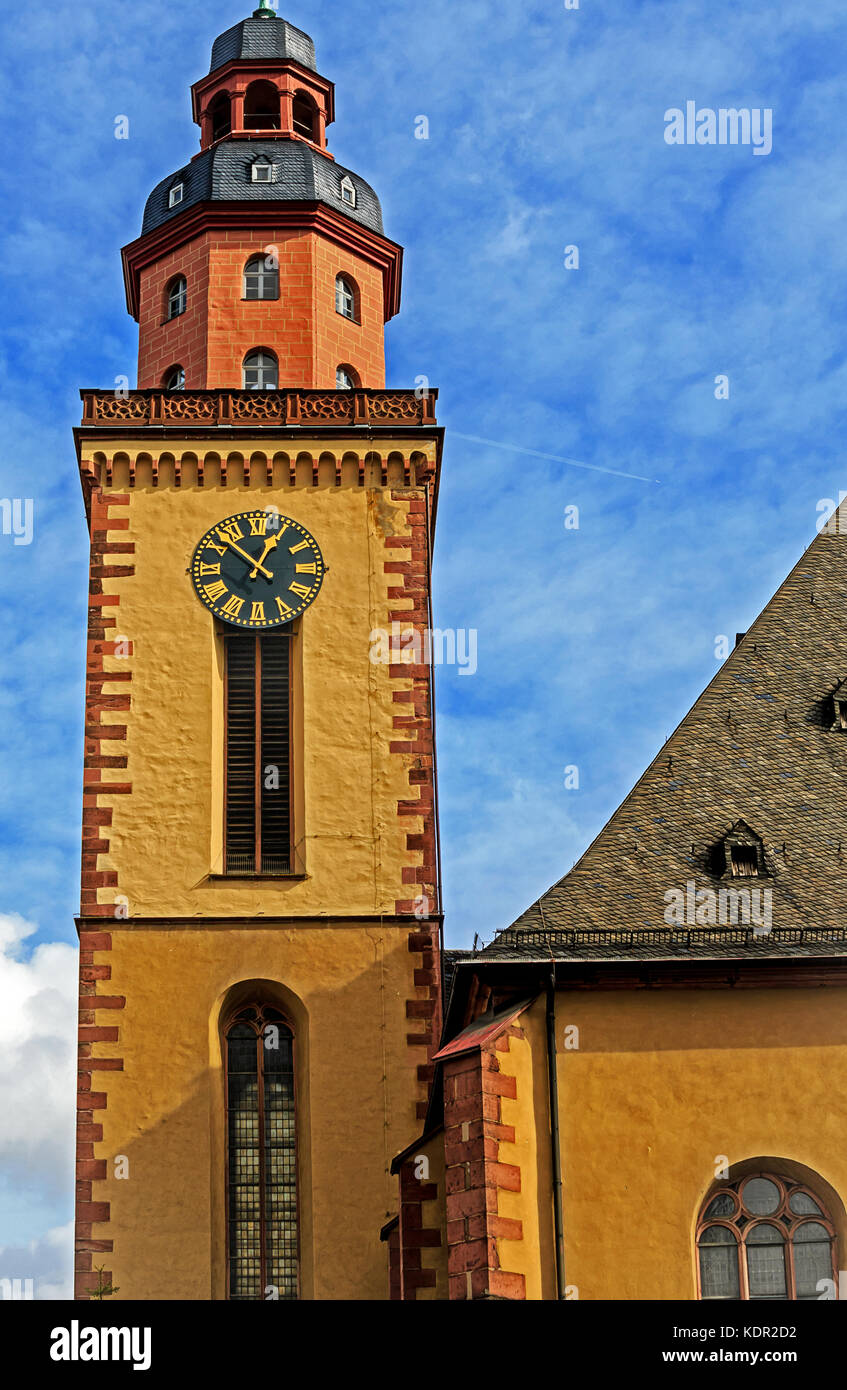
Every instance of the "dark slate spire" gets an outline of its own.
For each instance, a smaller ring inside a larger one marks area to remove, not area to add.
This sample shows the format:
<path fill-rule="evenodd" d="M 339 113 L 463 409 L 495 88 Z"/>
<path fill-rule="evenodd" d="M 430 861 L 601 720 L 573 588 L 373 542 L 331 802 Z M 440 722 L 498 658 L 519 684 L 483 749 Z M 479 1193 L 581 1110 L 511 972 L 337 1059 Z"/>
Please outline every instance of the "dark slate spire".
<path fill-rule="evenodd" d="M 308 35 L 278 16 L 272 9 L 268 8 L 263 4 L 251 16 L 232 27 L 215 40 L 212 50 L 210 73 L 230 62 L 245 59 L 269 59 L 273 61 L 294 61 L 313 71 L 317 71 L 313 41 Z"/>

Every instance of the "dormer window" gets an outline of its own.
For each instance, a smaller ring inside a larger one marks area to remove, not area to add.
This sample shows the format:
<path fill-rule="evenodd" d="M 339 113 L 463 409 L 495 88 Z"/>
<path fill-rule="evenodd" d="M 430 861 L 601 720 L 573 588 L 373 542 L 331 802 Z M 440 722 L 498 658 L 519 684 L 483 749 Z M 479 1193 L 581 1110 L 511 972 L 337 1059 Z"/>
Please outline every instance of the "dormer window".
<path fill-rule="evenodd" d="M 829 698 L 831 702 L 829 706 L 830 712 L 830 721 L 832 729 L 847 731 L 847 680 L 839 683 Z"/>
<path fill-rule="evenodd" d="M 345 176 L 342 180 L 340 186 L 340 194 L 342 202 L 349 207 L 356 207 L 356 190 L 352 180 L 349 176 Z"/>
<path fill-rule="evenodd" d="M 263 156 L 259 156 L 251 165 L 251 178 L 253 182 L 266 183 L 270 183 L 274 181 L 275 175 L 275 166 L 270 160 Z"/>
<path fill-rule="evenodd" d="M 169 194 L 169 207 L 175 207 L 183 201 L 184 191 L 184 184 L 180 182 L 171 187 Z"/>
<path fill-rule="evenodd" d="M 712 873 L 718 878 L 759 878 L 767 875 L 762 839 L 742 820 L 738 820 L 712 849 L 709 858 L 709 866 Z"/>
<path fill-rule="evenodd" d="M 758 877 L 758 856 L 755 848 L 743 845 L 732 845 L 730 849 L 730 861 L 731 873 L 733 877 Z"/>

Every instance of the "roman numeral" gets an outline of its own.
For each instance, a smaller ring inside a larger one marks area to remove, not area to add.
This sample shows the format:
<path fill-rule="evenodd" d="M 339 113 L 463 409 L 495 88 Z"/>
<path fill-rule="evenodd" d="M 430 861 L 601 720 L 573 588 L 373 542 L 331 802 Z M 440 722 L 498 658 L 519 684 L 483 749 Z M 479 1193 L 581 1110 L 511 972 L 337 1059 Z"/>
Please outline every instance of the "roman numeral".
<path fill-rule="evenodd" d="M 302 598 L 307 598 L 311 591 L 310 587 L 300 584 L 296 582 L 292 582 L 289 586 L 289 591 L 294 593 Z"/>
<path fill-rule="evenodd" d="M 293 610 L 278 597 L 276 599 L 280 617 L 284 617 L 291 613 Z"/>
<path fill-rule="evenodd" d="M 264 606 L 263 602 L 253 602 L 251 612 L 251 622 L 260 621 L 264 621 L 265 617 Z"/>
<path fill-rule="evenodd" d="M 250 536 L 264 536 L 266 533 L 268 518 L 267 513 L 256 518 L 249 516 Z"/>
<path fill-rule="evenodd" d="M 225 542 L 228 538 L 234 541 L 238 541 L 242 539 L 244 534 L 237 520 L 231 520 L 216 527 L 216 533 L 221 540 Z"/>
<path fill-rule="evenodd" d="M 206 549 L 211 549 L 220 555 L 226 555 L 227 551 L 227 546 L 218 546 L 212 541 L 208 541 L 206 544 Z"/>
<path fill-rule="evenodd" d="M 200 576 L 216 574 L 220 575 L 221 569 L 220 562 L 212 563 L 207 563 L 201 562 L 199 568 Z"/>
<path fill-rule="evenodd" d="M 306 540 L 302 540 L 302 541 L 288 548 L 292 555 L 306 548 L 310 548 L 310 542 Z"/>
<path fill-rule="evenodd" d="M 204 586 L 204 591 L 211 602 L 215 602 L 224 594 L 228 593 L 227 586 L 219 580 L 212 584 Z"/>
<path fill-rule="evenodd" d="M 296 566 L 296 573 L 316 574 L 316 562 L 312 562 L 310 563 L 298 563 Z"/>
<path fill-rule="evenodd" d="M 244 605 L 244 600 L 231 594 L 226 604 L 222 606 L 221 613 L 227 613 L 229 616 L 238 617 Z"/>

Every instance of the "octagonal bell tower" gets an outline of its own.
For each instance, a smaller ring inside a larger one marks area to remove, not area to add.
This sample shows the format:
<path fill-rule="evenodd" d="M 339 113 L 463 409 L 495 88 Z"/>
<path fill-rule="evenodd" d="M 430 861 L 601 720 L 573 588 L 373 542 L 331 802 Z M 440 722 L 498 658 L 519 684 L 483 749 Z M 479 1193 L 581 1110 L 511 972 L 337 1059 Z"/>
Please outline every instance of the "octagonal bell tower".
<path fill-rule="evenodd" d="M 193 114 L 201 130 L 200 153 L 157 185 L 146 202 L 141 236 L 123 252 L 128 307 L 139 324 L 138 387 L 237 388 L 259 384 L 334 389 L 337 384 L 378 388 L 385 385 L 383 326 L 399 309 L 402 249 L 384 236 L 380 203 L 372 188 L 355 173 L 338 165 L 326 147 L 326 128 L 334 120 L 334 86 L 316 72 L 314 46 L 309 37 L 264 7 L 215 40 L 209 74 L 192 87 Z"/>

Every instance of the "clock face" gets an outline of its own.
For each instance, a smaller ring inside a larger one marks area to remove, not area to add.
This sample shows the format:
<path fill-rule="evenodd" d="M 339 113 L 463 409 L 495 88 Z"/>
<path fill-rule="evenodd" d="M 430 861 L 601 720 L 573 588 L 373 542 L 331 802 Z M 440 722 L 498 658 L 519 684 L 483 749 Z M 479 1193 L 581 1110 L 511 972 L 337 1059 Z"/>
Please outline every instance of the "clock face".
<path fill-rule="evenodd" d="M 317 542 L 301 524 L 271 511 L 255 510 L 234 515 L 215 524 L 197 544 L 190 567 L 193 583 L 201 602 L 222 621 L 241 628 L 266 629 L 288 624 L 312 603 L 321 588 L 325 567 Z"/>

